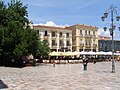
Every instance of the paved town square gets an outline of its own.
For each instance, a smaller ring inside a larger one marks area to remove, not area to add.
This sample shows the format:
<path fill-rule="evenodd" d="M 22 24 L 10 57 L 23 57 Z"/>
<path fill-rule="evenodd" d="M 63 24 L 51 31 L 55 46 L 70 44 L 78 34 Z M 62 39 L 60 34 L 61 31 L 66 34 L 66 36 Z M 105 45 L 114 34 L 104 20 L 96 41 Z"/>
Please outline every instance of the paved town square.
<path fill-rule="evenodd" d="M 38 66 L 34 67 L 15 68 L 5 67 L 0 67 L 0 89 L 5 90 L 120 90 L 120 62 L 116 62 L 115 64 L 116 68 L 116 72 L 115 73 L 111 73 L 111 62 L 97 62 L 96 64 L 90 63 L 88 63 L 88 67 L 87 71 L 84 71 L 83 69 L 83 65 L 81 64 L 56 64 L 54 68 L 52 64 L 42 64 Z"/>

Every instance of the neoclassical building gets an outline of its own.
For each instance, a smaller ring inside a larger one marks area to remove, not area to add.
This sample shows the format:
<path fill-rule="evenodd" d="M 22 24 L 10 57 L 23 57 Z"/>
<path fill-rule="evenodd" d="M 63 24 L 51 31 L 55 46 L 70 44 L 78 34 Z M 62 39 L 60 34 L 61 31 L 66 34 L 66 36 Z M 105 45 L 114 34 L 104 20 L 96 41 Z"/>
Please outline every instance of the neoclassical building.
<path fill-rule="evenodd" d="M 47 40 L 49 44 L 50 49 L 53 51 L 58 51 L 56 52 L 61 51 L 94 51 L 94 52 L 98 51 L 98 28 L 96 27 L 85 25 L 77 24 L 75 25 L 63 28 L 61 27 L 46 26 L 36 25 L 38 26 L 33 26 L 33 27 L 36 31 L 37 29 L 41 40 L 44 41 L 42 40 Z"/>
<path fill-rule="evenodd" d="M 98 28 L 96 27 L 86 25 L 82 24 L 84 25 L 78 24 L 68 27 L 67 28 L 67 29 L 71 29 L 72 31 L 72 50 L 75 51 L 94 51 L 94 52 L 98 51 Z"/>
<path fill-rule="evenodd" d="M 50 49 L 53 51 L 57 51 L 55 52 L 62 51 L 72 51 L 72 30 L 60 27 L 46 26 L 36 25 L 38 26 L 33 26 L 34 29 L 38 31 L 39 35 L 41 41 L 46 40 L 48 41 Z"/>

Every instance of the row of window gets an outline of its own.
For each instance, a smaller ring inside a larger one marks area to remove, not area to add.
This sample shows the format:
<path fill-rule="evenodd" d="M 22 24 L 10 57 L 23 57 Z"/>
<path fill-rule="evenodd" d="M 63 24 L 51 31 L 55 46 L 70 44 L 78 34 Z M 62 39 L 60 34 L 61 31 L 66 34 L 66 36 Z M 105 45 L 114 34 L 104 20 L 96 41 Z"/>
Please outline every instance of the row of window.
<path fill-rule="evenodd" d="M 92 40 L 88 39 L 84 41 L 87 43 L 91 43 L 91 41 Z M 82 43 L 82 39 L 80 39 L 80 43 Z M 95 40 L 93 40 L 93 43 L 95 43 Z"/>
<path fill-rule="evenodd" d="M 52 40 L 52 46 L 57 46 L 57 44 L 56 40 Z M 59 44 L 60 46 L 64 46 L 64 42 L 61 40 L 60 39 Z M 70 41 L 66 41 L 66 46 L 71 46 L 71 45 Z"/>
<path fill-rule="evenodd" d="M 80 53 L 81 51 L 90 52 L 91 51 L 96 52 L 96 49 L 79 49 Z"/>
<path fill-rule="evenodd" d="M 85 43 L 86 46 L 91 46 L 91 43 Z M 84 43 L 81 43 L 78 45 L 83 46 L 84 46 Z M 97 44 L 93 44 L 93 46 L 97 46 Z"/>
<path fill-rule="evenodd" d="M 57 34 L 57 32 L 53 31 L 52 33 L 52 37 L 55 37 Z M 44 34 L 44 36 L 48 36 L 48 31 L 45 31 Z M 61 32 L 59 33 L 60 37 L 63 37 L 63 33 Z M 68 33 L 66 33 L 66 37 L 69 37 L 71 35 Z M 38 33 L 40 36 L 39 30 Z"/>
<path fill-rule="evenodd" d="M 56 37 L 57 36 L 57 32 L 53 31 L 52 33 L 52 37 Z M 86 29 L 85 34 L 86 35 L 87 35 L 91 36 L 91 32 L 90 34 L 91 31 L 87 31 Z M 49 35 L 47 31 L 45 31 L 44 34 L 44 36 L 48 36 Z M 64 37 L 63 33 L 61 32 L 59 33 L 60 37 Z M 70 34 L 68 33 L 66 33 L 66 37 L 69 38 L 70 36 Z M 83 31 L 81 29 L 80 31 L 80 35 L 83 35 Z M 93 31 L 93 36 L 95 36 L 95 31 Z M 39 33 L 39 29 L 38 32 L 40 36 L 41 34 Z"/>
<path fill-rule="evenodd" d="M 84 30 L 80 30 L 80 35 L 84 34 L 83 33 L 83 31 L 85 31 L 85 35 L 91 35 L 91 32 L 93 36 L 94 34 L 95 36 L 95 31 L 93 31 L 93 34 L 92 31 Z"/>

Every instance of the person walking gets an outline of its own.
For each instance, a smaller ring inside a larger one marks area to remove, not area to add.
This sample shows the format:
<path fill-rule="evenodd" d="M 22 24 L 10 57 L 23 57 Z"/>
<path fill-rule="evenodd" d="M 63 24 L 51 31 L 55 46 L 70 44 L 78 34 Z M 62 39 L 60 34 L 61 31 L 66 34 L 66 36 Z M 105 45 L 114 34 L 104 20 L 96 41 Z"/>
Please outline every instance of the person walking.
<path fill-rule="evenodd" d="M 88 62 L 87 58 L 83 58 L 83 70 L 87 70 L 87 66 Z"/>

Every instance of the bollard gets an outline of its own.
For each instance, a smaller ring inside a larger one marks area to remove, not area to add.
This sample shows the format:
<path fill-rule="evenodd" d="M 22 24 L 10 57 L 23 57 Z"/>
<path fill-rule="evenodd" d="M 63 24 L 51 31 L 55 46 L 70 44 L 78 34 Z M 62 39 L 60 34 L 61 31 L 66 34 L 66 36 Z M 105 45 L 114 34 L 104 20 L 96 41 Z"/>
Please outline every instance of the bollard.
<path fill-rule="evenodd" d="M 87 64 L 83 64 L 84 68 L 84 70 L 87 70 Z"/>
<path fill-rule="evenodd" d="M 53 67 L 55 67 L 55 63 L 54 62 Z"/>

